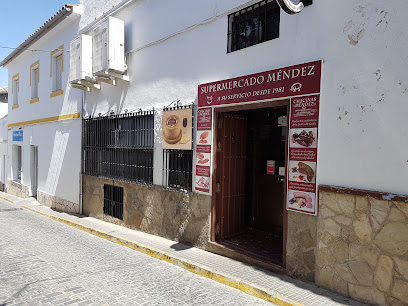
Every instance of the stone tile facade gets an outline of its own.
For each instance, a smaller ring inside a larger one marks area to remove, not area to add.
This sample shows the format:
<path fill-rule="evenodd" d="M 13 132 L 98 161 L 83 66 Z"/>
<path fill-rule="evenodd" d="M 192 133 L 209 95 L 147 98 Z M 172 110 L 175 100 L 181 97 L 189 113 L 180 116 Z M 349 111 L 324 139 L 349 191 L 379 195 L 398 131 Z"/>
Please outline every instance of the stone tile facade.
<path fill-rule="evenodd" d="M 314 216 L 288 211 L 288 226 L 287 237 L 286 260 L 286 269 L 288 274 L 292 277 L 307 281 L 314 282 L 315 278 L 315 263 L 317 239 L 317 218 Z"/>
<path fill-rule="evenodd" d="M 83 214 L 121 225 L 176 241 L 186 243 L 201 248 L 205 248 L 209 240 L 210 228 L 211 197 L 195 193 L 183 193 L 165 189 L 159 186 L 146 186 L 116 181 L 83 175 Z M 124 202 L 123 220 L 117 219 L 103 213 L 103 202 L 104 200 L 103 189 L 104 184 L 119 186 L 124 188 Z"/>
<path fill-rule="evenodd" d="M 15 196 L 23 198 L 28 198 L 29 196 L 29 187 L 27 186 L 12 180 L 8 180 L 7 183 L 7 193 L 8 193 Z"/>
<path fill-rule="evenodd" d="M 79 204 L 68 201 L 51 195 L 40 191 L 38 189 L 37 194 L 37 201 L 42 204 L 49 207 L 62 211 L 70 213 L 74 213 L 79 214 L 80 210 L 79 208 Z"/>
<path fill-rule="evenodd" d="M 380 200 L 370 197 L 321 191 L 319 200 L 320 210 L 317 222 L 317 236 L 318 242 L 316 255 L 316 284 L 367 303 L 378 305 L 408 305 L 408 203 L 396 201 Z"/>

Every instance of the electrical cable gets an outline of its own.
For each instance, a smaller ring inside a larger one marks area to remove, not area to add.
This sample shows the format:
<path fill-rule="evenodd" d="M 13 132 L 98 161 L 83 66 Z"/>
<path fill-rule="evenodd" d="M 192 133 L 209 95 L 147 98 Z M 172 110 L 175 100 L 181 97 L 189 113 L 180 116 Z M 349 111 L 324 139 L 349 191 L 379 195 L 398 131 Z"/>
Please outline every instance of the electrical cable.
<path fill-rule="evenodd" d="M 15 47 L 17 48 L 12 47 L 0 46 L 0 48 L 5 49 L 20 50 L 36 52 L 50 52 L 50 53 L 56 50 L 64 52 L 69 52 L 67 53 L 71 52 L 69 50 L 59 49 L 58 48 L 54 50 L 45 50 L 35 49 L 21 48 Z"/>

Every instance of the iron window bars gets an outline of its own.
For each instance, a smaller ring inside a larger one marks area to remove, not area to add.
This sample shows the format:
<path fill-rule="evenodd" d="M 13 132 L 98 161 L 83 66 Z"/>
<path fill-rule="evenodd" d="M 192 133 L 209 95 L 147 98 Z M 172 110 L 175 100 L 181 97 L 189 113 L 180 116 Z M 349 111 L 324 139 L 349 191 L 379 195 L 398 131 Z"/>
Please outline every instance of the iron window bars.
<path fill-rule="evenodd" d="M 193 150 L 183 150 L 163 149 L 163 185 L 170 188 L 179 190 L 192 191 L 193 157 Z M 169 108 L 164 108 L 163 111 L 167 111 L 180 109 L 193 108 L 192 111 L 193 116 L 192 121 L 192 136 L 194 135 L 194 105 L 187 105 L 185 106 L 177 106 Z M 192 147 L 193 149 L 194 144 L 194 140 L 192 137 Z"/>
<path fill-rule="evenodd" d="M 118 115 L 111 115 L 100 117 L 90 117 L 83 120 L 83 173 L 92 176 L 109 178 L 126 181 L 135 182 L 153 183 L 153 158 L 154 136 L 154 111 L 141 111 L 137 113 L 130 113 Z"/>
<path fill-rule="evenodd" d="M 233 13 L 228 16 L 228 52 L 232 52 L 254 45 L 270 40 L 274 39 L 279 37 L 280 9 L 275 0 L 264 0 Z"/>
<path fill-rule="evenodd" d="M 105 184 L 104 185 L 104 203 L 103 210 L 105 214 L 112 216 L 119 219 L 123 220 L 123 187 L 119 187 L 111 185 Z"/>

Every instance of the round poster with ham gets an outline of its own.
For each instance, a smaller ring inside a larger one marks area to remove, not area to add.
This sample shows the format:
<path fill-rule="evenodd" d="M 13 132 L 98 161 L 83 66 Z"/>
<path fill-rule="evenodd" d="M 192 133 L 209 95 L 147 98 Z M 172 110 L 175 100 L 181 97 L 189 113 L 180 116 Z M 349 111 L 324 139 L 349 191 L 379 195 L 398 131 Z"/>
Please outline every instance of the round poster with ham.
<path fill-rule="evenodd" d="M 291 99 L 289 121 L 289 133 L 288 137 L 289 151 L 287 171 L 287 180 L 288 184 L 287 189 L 287 209 L 304 213 L 317 215 L 317 186 L 316 181 L 318 137 L 319 107 L 319 95 L 310 95 L 308 96 L 297 97 Z"/>

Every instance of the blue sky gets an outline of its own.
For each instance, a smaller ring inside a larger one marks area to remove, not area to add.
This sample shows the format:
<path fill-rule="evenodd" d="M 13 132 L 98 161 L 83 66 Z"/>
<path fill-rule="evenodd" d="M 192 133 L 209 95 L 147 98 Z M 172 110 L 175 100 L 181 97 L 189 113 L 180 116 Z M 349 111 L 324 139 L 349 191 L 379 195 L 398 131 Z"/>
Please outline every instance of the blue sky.
<path fill-rule="evenodd" d="M 1 12 L 0 27 L 1 31 L 0 38 L 0 47 L 18 47 L 27 37 L 33 33 L 47 20 L 64 6 L 67 2 L 59 0 L 42 0 L 38 1 L 26 0 L 6 0 L 1 5 Z M 8 84 L 7 69 L 0 68 L 0 87 L 7 86 Z M 0 59 L 3 59 L 14 50 L 8 49 L 0 48 Z M 68 4 L 75 4 L 79 3 L 79 0 L 70 0 Z"/>

